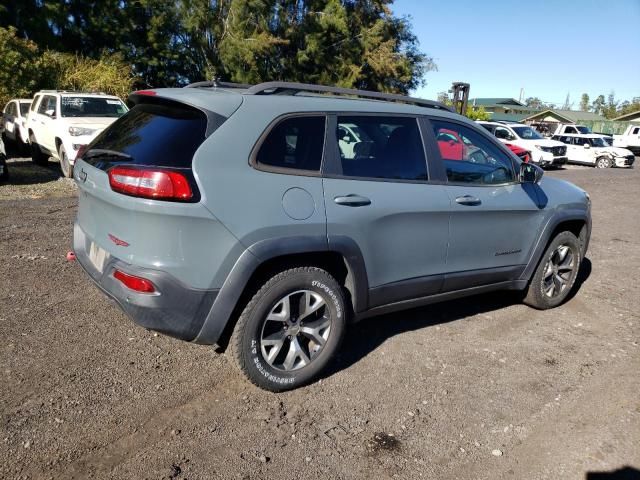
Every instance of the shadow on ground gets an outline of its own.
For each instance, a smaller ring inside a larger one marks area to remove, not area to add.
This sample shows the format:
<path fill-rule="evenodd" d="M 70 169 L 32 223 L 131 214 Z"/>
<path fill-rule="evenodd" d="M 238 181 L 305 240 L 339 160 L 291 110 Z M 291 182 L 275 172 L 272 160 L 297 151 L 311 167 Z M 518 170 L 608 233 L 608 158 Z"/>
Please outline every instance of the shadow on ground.
<path fill-rule="evenodd" d="M 616 471 L 608 472 L 587 472 L 585 479 L 588 480 L 640 480 L 640 470 L 632 467 L 625 467 Z"/>
<path fill-rule="evenodd" d="M 10 174 L 10 179 L 9 183 L 15 185 L 23 185 L 45 183 L 58 180 L 62 175 L 59 164 L 50 160 L 47 166 L 40 166 L 33 163 L 30 158 L 14 158 L 8 160 L 7 164 Z"/>
<path fill-rule="evenodd" d="M 410 310 L 369 318 L 350 326 L 339 354 L 327 372 L 323 376 L 328 377 L 358 362 L 377 348 L 388 339 L 403 333 L 467 318 L 475 315 L 489 313 L 522 302 L 522 292 L 506 291 L 500 291 L 453 300 Z M 576 279 L 575 286 L 567 301 L 571 300 L 579 291 L 582 285 L 590 276 L 592 269 L 590 260 L 585 258 L 582 263 Z"/>

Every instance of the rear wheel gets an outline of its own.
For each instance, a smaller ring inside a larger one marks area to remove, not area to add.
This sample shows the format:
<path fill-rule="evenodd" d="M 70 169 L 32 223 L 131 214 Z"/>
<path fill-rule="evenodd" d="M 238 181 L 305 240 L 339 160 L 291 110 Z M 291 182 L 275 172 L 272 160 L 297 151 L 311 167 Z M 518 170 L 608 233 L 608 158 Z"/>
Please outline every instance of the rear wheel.
<path fill-rule="evenodd" d="M 229 345 L 229 354 L 237 366 L 252 383 L 264 389 L 277 392 L 292 389 L 316 379 L 338 350 L 345 330 L 345 303 L 340 285 L 326 271 L 311 267 L 302 267 L 281 272 L 266 282 L 247 304 L 236 324 Z"/>
<path fill-rule="evenodd" d="M 38 165 L 45 166 L 47 165 L 49 157 L 43 153 L 38 144 L 37 144 L 33 135 L 31 135 L 30 140 L 30 147 L 32 162 Z"/>
<path fill-rule="evenodd" d="M 548 309 L 558 306 L 567 298 L 576 280 L 581 261 L 581 253 L 580 242 L 573 233 L 565 231 L 558 234 L 548 246 L 533 276 L 526 292 L 524 303 L 538 309 Z"/>
<path fill-rule="evenodd" d="M 62 172 L 64 176 L 68 178 L 72 177 L 73 173 L 73 166 L 71 165 L 65 150 L 64 146 L 61 144 L 58 151 L 59 155 L 60 163 Z"/>
<path fill-rule="evenodd" d="M 612 166 L 612 162 L 610 158 L 608 157 L 599 157 L 596 161 L 596 168 L 609 168 Z"/>

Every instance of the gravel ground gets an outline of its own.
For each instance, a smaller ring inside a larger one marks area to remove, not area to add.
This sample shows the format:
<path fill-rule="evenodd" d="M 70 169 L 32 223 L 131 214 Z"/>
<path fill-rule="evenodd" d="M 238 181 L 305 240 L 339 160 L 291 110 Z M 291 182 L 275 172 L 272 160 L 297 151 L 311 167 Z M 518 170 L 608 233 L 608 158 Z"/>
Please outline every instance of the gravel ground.
<path fill-rule="evenodd" d="M 518 304 L 513 296 L 501 293 L 470 298 L 368 320 L 350 328 L 341 356 L 323 381 L 285 394 L 270 394 L 248 385 L 224 358 L 210 348 L 177 341 L 135 326 L 93 286 L 77 264 L 64 260 L 71 245 L 71 227 L 76 207 L 75 186 L 57 175 L 57 165 L 42 169 L 19 159 L 9 163 L 16 185 L 0 185 L 0 330 L 0 371 L 3 387 L 0 391 L 0 478 L 209 479 L 213 478 L 266 479 L 313 478 L 591 479 L 589 472 L 627 472 L 610 478 L 638 478 L 640 466 L 640 315 L 639 279 L 640 269 L 640 170 L 572 168 L 545 173 L 570 180 L 591 192 L 594 222 L 591 247 L 581 273 L 581 287 L 573 299 L 558 309 L 542 312 Z"/>

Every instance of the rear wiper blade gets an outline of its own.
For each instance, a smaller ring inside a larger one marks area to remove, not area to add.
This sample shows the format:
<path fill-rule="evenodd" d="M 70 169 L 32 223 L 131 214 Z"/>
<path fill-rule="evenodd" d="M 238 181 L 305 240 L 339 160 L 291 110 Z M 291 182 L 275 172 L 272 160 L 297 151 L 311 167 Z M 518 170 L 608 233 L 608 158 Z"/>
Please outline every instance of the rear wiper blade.
<path fill-rule="evenodd" d="M 134 158 L 132 156 L 118 151 L 106 149 L 92 149 L 83 155 L 84 158 L 110 157 L 118 157 L 126 160 Z"/>

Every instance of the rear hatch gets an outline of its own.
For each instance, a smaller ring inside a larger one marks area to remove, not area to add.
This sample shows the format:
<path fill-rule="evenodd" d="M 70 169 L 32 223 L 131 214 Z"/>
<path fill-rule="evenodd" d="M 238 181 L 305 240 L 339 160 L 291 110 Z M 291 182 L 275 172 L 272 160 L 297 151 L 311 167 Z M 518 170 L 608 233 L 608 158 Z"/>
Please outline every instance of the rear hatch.
<path fill-rule="evenodd" d="M 75 166 L 74 177 L 80 189 L 77 221 L 74 236 L 74 248 L 84 254 L 91 265 L 82 264 L 96 280 L 106 272 L 105 268 L 113 258 L 141 267 L 162 270 L 194 288 L 210 288 L 211 279 L 206 270 L 211 257 L 203 258 L 203 237 L 226 245 L 236 242 L 202 204 L 197 181 L 192 170 L 192 162 L 197 150 L 205 140 L 241 104 L 241 96 L 231 101 L 224 99 L 218 112 L 180 102 L 175 97 L 193 100 L 194 94 L 177 89 L 142 95 L 133 95 L 134 107 L 105 130 L 88 146 Z"/>

